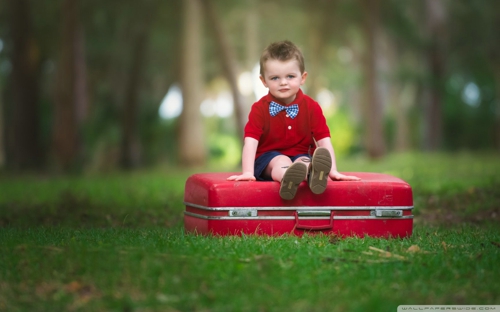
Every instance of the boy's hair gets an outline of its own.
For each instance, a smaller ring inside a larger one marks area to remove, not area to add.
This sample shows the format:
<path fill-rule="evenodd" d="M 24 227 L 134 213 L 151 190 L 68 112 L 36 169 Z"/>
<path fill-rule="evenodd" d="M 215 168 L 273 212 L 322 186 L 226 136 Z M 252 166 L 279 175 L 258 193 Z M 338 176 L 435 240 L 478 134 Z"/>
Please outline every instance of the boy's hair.
<path fill-rule="evenodd" d="M 304 58 L 302 53 L 296 45 L 286 39 L 285 41 L 275 42 L 270 44 L 263 52 L 260 59 L 260 75 L 264 77 L 264 65 L 267 60 L 272 59 L 272 60 L 287 61 L 294 59 L 298 62 L 301 73 L 305 72 Z"/>

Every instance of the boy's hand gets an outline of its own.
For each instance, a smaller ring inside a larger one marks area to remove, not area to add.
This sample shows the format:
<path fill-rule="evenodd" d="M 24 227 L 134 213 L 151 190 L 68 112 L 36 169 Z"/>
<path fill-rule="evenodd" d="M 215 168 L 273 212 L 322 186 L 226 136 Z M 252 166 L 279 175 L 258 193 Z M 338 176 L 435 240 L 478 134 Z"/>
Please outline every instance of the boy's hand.
<path fill-rule="evenodd" d="M 241 175 L 234 175 L 227 178 L 227 180 L 232 181 L 255 181 L 256 179 L 252 173 L 246 173 L 246 172 Z"/>
<path fill-rule="evenodd" d="M 335 181 L 357 181 L 361 180 L 361 179 L 355 176 L 349 176 L 342 174 L 337 171 L 331 171 L 329 175 L 330 178 Z"/>

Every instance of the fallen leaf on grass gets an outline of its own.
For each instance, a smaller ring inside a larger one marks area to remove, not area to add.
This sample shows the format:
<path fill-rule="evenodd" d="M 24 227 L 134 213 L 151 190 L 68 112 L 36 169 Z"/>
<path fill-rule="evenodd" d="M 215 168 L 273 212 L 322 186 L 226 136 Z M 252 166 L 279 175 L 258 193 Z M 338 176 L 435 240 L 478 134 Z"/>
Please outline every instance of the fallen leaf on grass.
<path fill-rule="evenodd" d="M 420 249 L 421 248 L 417 245 L 413 245 L 409 247 L 406 251 L 406 252 L 411 253 L 430 253 L 430 252 Z"/>
<path fill-rule="evenodd" d="M 252 258 L 240 258 L 239 260 L 240 262 L 249 263 L 253 261 L 259 261 L 263 260 L 272 259 L 273 257 L 269 255 L 256 255 Z"/>
<path fill-rule="evenodd" d="M 46 247 L 42 247 L 48 250 L 56 252 L 60 252 L 64 250 L 63 249 L 53 246 L 44 246 Z"/>
<path fill-rule="evenodd" d="M 386 251 L 383 250 L 375 247 L 370 246 L 369 249 L 380 253 L 381 256 L 388 257 L 393 257 L 402 260 L 406 260 L 406 258 L 402 256 Z"/>
<path fill-rule="evenodd" d="M 15 249 L 18 250 L 24 251 L 25 250 L 29 247 L 28 246 L 24 244 L 22 244 L 17 246 L 16 245 Z"/>
<path fill-rule="evenodd" d="M 389 260 L 383 259 L 379 260 L 375 260 L 367 259 L 369 260 L 365 260 L 365 262 L 370 263 L 387 263 L 396 262 L 393 260 Z"/>
<path fill-rule="evenodd" d="M 67 292 L 74 293 L 79 291 L 83 287 L 80 283 L 76 281 L 73 281 L 66 285 L 65 284 L 65 288 Z"/>
<path fill-rule="evenodd" d="M 57 285 L 53 283 L 45 282 L 45 281 L 35 286 L 35 294 L 40 298 L 47 298 L 52 295 L 59 289 L 59 285 Z"/>
<path fill-rule="evenodd" d="M 492 242 L 494 241 L 490 242 L 497 247 L 499 247 L 500 249 L 500 243 L 496 242 Z"/>
<path fill-rule="evenodd" d="M 250 263 L 251 261 L 251 259 L 249 258 L 241 258 L 240 257 L 239 262 Z"/>
<path fill-rule="evenodd" d="M 414 245 L 410 246 L 407 250 L 407 252 L 420 252 L 420 248 L 416 245 Z"/>
<path fill-rule="evenodd" d="M 72 310 L 78 310 L 85 305 L 94 298 L 102 297 L 101 296 L 100 292 L 92 285 L 87 284 L 83 284 L 77 281 L 73 281 L 63 286 L 65 291 L 76 296 L 75 300 L 72 304 Z"/>
<path fill-rule="evenodd" d="M 378 248 L 371 246 L 369 246 L 369 249 L 372 250 L 376 251 L 382 254 L 384 254 L 388 253 L 388 252 Z"/>
<path fill-rule="evenodd" d="M 271 259 L 274 257 L 270 255 L 266 255 L 264 254 L 262 255 L 256 255 L 252 258 L 255 258 L 253 259 L 257 261 Z"/>
<path fill-rule="evenodd" d="M 329 242 L 331 244 L 336 244 L 341 241 L 341 237 L 340 237 L 337 235 L 332 235 L 331 237 L 330 235 Z"/>
<path fill-rule="evenodd" d="M 322 261 L 325 262 L 350 262 L 359 263 L 360 261 L 361 260 L 355 259 L 338 258 L 328 257 L 324 257 Z"/>
<path fill-rule="evenodd" d="M 445 252 L 447 251 L 447 244 L 443 241 L 442 240 L 442 245 Z"/>

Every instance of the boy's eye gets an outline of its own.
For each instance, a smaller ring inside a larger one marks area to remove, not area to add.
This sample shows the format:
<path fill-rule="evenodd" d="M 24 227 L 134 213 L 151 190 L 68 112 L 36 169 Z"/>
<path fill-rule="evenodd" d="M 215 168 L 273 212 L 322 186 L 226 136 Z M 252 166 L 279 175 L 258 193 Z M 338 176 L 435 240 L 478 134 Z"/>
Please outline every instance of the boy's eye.
<path fill-rule="evenodd" d="M 295 78 L 295 76 L 293 75 L 288 75 L 289 80 L 290 79 Z"/>
<path fill-rule="evenodd" d="M 279 78 L 277 77 L 272 77 L 269 79 L 273 80 L 277 80 Z"/>

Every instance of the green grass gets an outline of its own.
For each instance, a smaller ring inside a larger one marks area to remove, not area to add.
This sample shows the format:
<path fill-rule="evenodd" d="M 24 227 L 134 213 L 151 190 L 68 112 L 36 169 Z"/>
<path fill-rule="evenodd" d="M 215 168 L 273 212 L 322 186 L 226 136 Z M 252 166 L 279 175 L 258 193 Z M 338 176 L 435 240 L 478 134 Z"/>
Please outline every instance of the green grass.
<path fill-rule="evenodd" d="M 104 176 L 74 177 L 61 176 L 57 177 L 7 177 L 0 180 L 0 226 L 30 226 L 34 225 L 82 227 L 88 226 L 95 227 L 123 226 L 127 227 L 158 226 L 171 226 L 181 221 L 183 205 L 183 192 L 186 179 L 191 173 L 190 171 L 168 170 L 150 172 L 118 173 Z"/>
<path fill-rule="evenodd" d="M 21 229 L 5 229 L 0 237 L 3 242 L 0 259 L 1 266 L 0 303 L 10 311 L 79 310 L 98 311 L 163 310 L 198 311 L 202 310 L 221 311 L 394 311 L 399 304 L 458 304 L 499 303 L 500 273 L 498 269 L 500 233 L 491 228 L 462 227 L 454 230 L 437 230 L 430 232 L 420 227 L 410 239 L 390 240 L 369 238 L 336 240 L 326 236 L 297 238 L 288 236 L 280 237 L 198 237 L 184 234 L 178 230 L 150 229 L 104 229 L 78 230 L 54 228 Z M 411 253 L 407 252 L 412 245 L 418 246 L 422 252 Z M 390 255 L 375 251 L 371 247 L 389 251 Z"/>
<path fill-rule="evenodd" d="M 0 311 L 395 311 L 399 304 L 500 304 L 500 229 L 498 225 L 500 210 L 500 163 L 496 154 L 471 154 L 445 155 L 408 154 L 394 155 L 373 164 L 361 158 L 337 160 L 341 171 L 373 171 L 390 173 L 408 181 L 413 187 L 416 217 L 413 236 L 405 239 L 341 238 L 328 236 L 234 237 L 207 237 L 184 234 L 182 227 L 184 181 L 192 172 L 162 168 L 154 171 L 82 177 L 0 177 Z M 225 167 L 210 170 L 233 170 Z"/>

